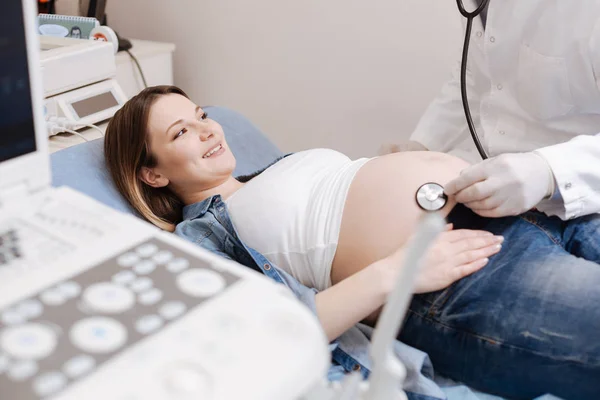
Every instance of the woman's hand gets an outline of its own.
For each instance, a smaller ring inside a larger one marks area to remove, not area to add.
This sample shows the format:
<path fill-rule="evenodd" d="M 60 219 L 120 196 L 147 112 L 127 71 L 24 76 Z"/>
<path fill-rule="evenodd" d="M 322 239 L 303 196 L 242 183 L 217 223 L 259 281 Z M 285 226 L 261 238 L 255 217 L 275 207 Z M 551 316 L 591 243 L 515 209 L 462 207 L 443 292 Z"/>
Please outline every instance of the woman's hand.
<path fill-rule="evenodd" d="M 427 253 L 415 281 L 414 293 L 423 293 L 436 291 L 447 287 L 454 282 L 479 270 L 487 264 L 490 257 L 500 251 L 503 237 L 494 235 L 486 231 L 468 230 L 451 230 L 453 226 L 449 225 L 448 230 L 440 234 Z M 393 254 L 382 261 L 397 274 L 405 260 L 405 249 L 401 248 Z M 393 274 L 390 284 L 395 285 L 397 275 Z"/>

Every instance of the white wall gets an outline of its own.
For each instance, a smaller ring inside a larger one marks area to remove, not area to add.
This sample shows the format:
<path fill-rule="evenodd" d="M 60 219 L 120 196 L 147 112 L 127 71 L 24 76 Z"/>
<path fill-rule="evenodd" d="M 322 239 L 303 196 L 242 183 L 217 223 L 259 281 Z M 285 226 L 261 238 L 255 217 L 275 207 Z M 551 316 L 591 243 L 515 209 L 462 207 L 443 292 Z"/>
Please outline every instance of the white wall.
<path fill-rule="evenodd" d="M 407 138 L 427 105 L 448 77 L 461 43 L 461 24 L 454 0 L 307 0 L 300 1 L 270 0 L 108 0 L 108 23 L 125 37 L 174 42 L 177 46 L 175 57 L 175 83 L 188 92 L 197 103 L 228 106 L 245 114 L 285 151 L 295 151 L 315 147 L 331 147 L 354 157 L 373 156 L 383 142 L 396 142 Z"/>

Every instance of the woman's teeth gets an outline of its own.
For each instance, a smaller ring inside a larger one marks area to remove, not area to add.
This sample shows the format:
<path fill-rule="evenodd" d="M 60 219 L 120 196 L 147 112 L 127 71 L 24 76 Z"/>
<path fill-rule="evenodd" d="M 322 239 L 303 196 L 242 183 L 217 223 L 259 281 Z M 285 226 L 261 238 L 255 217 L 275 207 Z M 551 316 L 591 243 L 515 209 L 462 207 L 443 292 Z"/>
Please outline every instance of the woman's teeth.
<path fill-rule="evenodd" d="M 207 158 L 211 156 L 213 154 L 218 151 L 222 148 L 222 145 L 220 144 L 208 152 L 204 155 L 203 154 L 203 158 Z"/>

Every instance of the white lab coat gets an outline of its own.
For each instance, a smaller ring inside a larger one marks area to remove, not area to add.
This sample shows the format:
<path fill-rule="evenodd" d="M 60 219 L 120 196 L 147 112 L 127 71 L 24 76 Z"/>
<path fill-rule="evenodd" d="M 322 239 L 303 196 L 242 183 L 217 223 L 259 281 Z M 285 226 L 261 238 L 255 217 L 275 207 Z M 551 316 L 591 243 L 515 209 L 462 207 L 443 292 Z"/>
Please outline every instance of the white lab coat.
<path fill-rule="evenodd" d="M 600 84 L 600 0 L 491 0 L 485 32 L 480 18 L 474 20 L 468 66 L 468 93 L 472 116 L 483 146 L 490 156 L 506 153 L 537 150 L 548 162 L 553 171 L 558 189 L 552 199 L 539 203 L 538 210 L 567 219 L 600 212 Z M 411 137 L 431 150 L 448 152 L 474 163 L 482 160 L 473 143 L 466 123 L 460 95 L 460 60 L 452 78 L 443 88 L 441 93 L 428 108 Z"/>

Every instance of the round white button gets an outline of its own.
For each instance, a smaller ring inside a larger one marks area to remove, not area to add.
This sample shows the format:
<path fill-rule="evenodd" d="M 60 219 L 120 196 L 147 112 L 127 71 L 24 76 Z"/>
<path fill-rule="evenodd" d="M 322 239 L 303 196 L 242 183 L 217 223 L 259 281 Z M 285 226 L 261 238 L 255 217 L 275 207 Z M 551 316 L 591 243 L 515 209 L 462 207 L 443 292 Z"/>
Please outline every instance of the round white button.
<path fill-rule="evenodd" d="M 66 297 L 71 298 L 77 297 L 81 292 L 81 288 L 80 285 L 75 282 L 71 281 L 70 281 L 62 283 L 58 286 L 57 290 L 61 291 Z"/>
<path fill-rule="evenodd" d="M 477 37 L 480 38 L 482 37 L 483 33 L 484 32 L 478 31 L 476 34 Z"/>
<path fill-rule="evenodd" d="M 181 258 L 177 258 L 167 263 L 166 268 L 169 272 L 174 273 L 179 273 L 183 271 L 189 267 L 189 262 L 187 259 Z"/>
<path fill-rule="evenodd" d="M 43 305 L 39 301 L 32 299 L 26 300 L 19 304 L 17 307 L 18 312 L 22 314 L 26 318 L 30 319 L 39 317 L 43 312 Z"/>
<path fill-rule="evenodd" d="M 136 329 L 139 333 L 143 334 L 147 334 L 157 330 L 163 325 L 163 321 L 159 316 L 155 315 L 149 315 L 141 318 L 136 322 Z"/>
<path fill-rule="evenodd" d="M 56 306 L 64 304 L 68 299 L 62 292 L 56 289 L 49 289 L 41 294 L 40 297 L 41 300 L 48 305 L 52 306 Z"/>
<path fill-rule="evenodd" d="M 25 361 L 17 362 L 10 367 L 7 374 L 9 378 L 18 381 L 23 381 L 27 379 L 36 374 L 38 370 L 38 366 L 35 362 L 30 360 Z"/>
<path fill-rule="evenodd" d="M 494 36 L 493 36 L 489 38 L 490 42 L 494 43 L 496 40 Z"/>
<path fill-rule="evenodd" d="M 0 344 L 7 354 L 15 358 L 24 359 L 40 359 L 45 357 L 52 353 L 56 346 L 57 342 L 56 335 L 50 328 L 40 324 L 34 323 L 11 327 L 4 330 L 0 338 Z"/>
<path fill-rule="evenodd" d="M 3 355 L 0 354 L 0 374 L 1 374 L 7 370 L 10 364 L 9 358 L 7 356 Z"/>
<path fill-rule="evenodd" d="M 181 291 L 193 297 L 209 297 L 221 291 L 225 286 L 225 281 L 222 276 L 212 270 L 204 269 L 191 269 L 180 274 L 177 278 L 177 284 Z"/>
<path fill-rule="evenodd" d="M 40 375 L 36 378 L 33 384 L 34 391 L 40 396 L 47 396 L 56 392 L 60 390 L 66 386 L 67 381 L 64 375 L 59 372 L 51 372 Z"/>
<path fill-rule="evenodd" d="M 131 253 L 126 253 L 122 255 L 117 258 L 117 264 L 121 266 L 122 267 L 129 267 L 131 266 L 140 260 L 140 258 L 137 254 L 133 253 L 129 252 Z"/>
<path fill-rule="evenodd" d="M 156 253 L 158 251 L 158 247 L 155 244 L 151 243 L 147 243 L 140 246 L 136 249 L 137 254 L 141 256 L 142 257 L 149 257 Z"/>
<path fill-rule="evenodd" d="M 104 282 L 91 285 L 84 291 L 83 298 L 87 305 L 100 312 L 111 313 L 119 313 L 130 309 L 135 303 L 135 296 L 131 291 L 121 286 L 111 283 Z"/>
<path fill-rule="evenodd" d="M 70 338 L 74 345 L 85 351 L 93 353 L 108 353 L 113 351 L 124 345 L 127 339 L 127 330 L 123 325 L 114 319 L 103 317 L 93 317 L 81 320 L 74 324 L 69 333 Z"/>
<path fill-rule="evenodd" d="M 16 309 L 9 309 L 2 313 L 2 322 L 6 325 L 15 325 L 23 323 L 26 319 L 25 315 L 18 310 Z"/>
<path fill-rule="evenodd" d="M 142 260 L 134 265 L 133 269 L 137 274 L 141 275 L 145 275 L 150 273 L 154 271 L 156 267 L 155 263 L 149 260 Z"/>
<path fill-rule="evenodd" d="M 500 135 L 505 135 L 505 131 L 502 130 L 500 131 L 499 132 Z"/>
<path fill-rule="evenodd" d="M 147 290 L 151 288 L 152 288 L 153 282 L 150 278 L 146 277 L 142 277 L 135 280 L 135 281 L 131 283 L 130 287 L 134 292 L 139 293 Z"/>
<path fill-rule="evenodd" d="M 123 270 L 116 274 L 112 277 L 112 281 L 115 283 L 123 285 L 133 282 L 136 278 L 136 276 L 132 271 L 128 270 Z"/>
<path fill-rule="evenodd" d="M 166 372 L 165 381 L 165 385 L 170 392 L 175 396 L 183 396 L 186 398 L 209 398 L 212 394 L 212 383 L 210 377 L 207 372 L 199 366 L 186 363 L 171 366 Z"/>
<path fill-rule="evenodd" d="M 181 315 L 185 312 L 186 308 L 185 303 L 177 301 L 171 301 L 173 302 L 168 302 L 162 305 L 159 309 L 159 314 L 164 318 L 168 320 L 173 319 Z"/>
<path fill-rule="evenodd" d="M 165 250 L 163 250 L 154 255 L 152 258 L 155 262 L 159 264 L 163 264 L 169 261 L 173 258 L 173 254 L 169 251 Z"/>
<path fill-rule="evenodd" d="M 80 355 L 73 358 L 66 362 L 62 369 L 65 374 L 71 379 L 75 379 L 87 373 L 93 369 L 95 365 L 95 360 L 91 356 L 85 355 Z"/>
<path fill-rule="evenodd" d="M 152 305 L 158 303 L 162 298 L 163 294 L 159 289 L 153 288 L 143 293 L 138 296 L 138 300 L 141 304 L 146 305 Z"/>
<path fill-rule="evenodd" d="M 497 87 L 497 88 L 499 91 L 503 90 L 503 85 L 502 84 L 498 84 Z"/>

